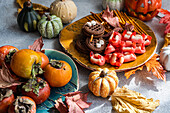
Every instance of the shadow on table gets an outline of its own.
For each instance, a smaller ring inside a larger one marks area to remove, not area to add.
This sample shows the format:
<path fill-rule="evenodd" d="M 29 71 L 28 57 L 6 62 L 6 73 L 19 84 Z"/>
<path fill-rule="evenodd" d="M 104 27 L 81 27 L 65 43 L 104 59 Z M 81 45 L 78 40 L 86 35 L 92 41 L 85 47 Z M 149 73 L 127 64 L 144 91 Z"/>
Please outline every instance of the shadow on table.
<path fill-rule="evenodd" d="M 156 83 L 158 80 L 152 73 L 147 71 L 145 66 L 144 69 L 141 71 L 136 71 L 136 73 L 130 76 L 129 79 L 125 79 L 127 78 L 123 75 L 125 74 L 123 73 L 120 74 L 124 76 L 119 76 L 119 87 L 121 87 L 125 85 L 130 85 L 130 83 L 134 82 L 135 85 L 145 88 L 149 90 L 158 91 L 157 86 L 156 88 Z"/>

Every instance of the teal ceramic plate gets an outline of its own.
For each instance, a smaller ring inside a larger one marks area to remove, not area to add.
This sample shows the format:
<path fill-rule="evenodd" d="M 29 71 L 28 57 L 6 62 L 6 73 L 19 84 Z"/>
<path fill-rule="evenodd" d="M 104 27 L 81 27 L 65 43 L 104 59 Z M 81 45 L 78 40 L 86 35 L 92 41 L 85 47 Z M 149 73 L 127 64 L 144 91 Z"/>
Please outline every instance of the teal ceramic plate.
<path fill-rule="evenodd" d="M 72 69 L 72 77 L 69 83 L 62 87 L 58 88 L 51 88 L 51 90 L 50 97 L 43 103 L 39 105 L 37 105 L 37 113 L 42 113 L 53 112 L 51 111 L 55 112 L 50 108 L 54 107 L 55 102 L 53 102 L 61 96 L 61 95 L 55 92 L 63 93 L 61 94 L 63 94 L 71 92 L 74 92 L 78 90 L 79 88 L 79 82 L 78 71 L 76 65 L 72 59 L 67 55 L 62 52 L 56 50 L 50 49 L 45 49 L 45 53 L 48 57 L 50 61 L 50 59 L 63 60 L 70 64 L 70 65 Z"/>

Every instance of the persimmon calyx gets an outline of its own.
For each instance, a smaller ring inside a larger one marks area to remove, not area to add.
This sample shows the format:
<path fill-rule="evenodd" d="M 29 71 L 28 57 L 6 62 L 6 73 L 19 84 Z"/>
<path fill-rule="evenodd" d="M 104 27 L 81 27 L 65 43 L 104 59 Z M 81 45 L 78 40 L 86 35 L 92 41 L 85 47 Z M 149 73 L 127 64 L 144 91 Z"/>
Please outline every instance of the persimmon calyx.
<path fill-rule="evenodd" d="M 34 103 L 33 103 L 30 101 L 26 99 L 21 98 L 18 96 L 16 100 L 15 100 L 13 105 L 15 106 L 15 112 L 19 113 L 21 110 L 22 113 L 26 113 L 31 110 Z"/>
<path fill-rule="evenodd" d="M 35 62 L 32 67 L 32 69 L 31 73 L 32 77 L 34 77 L 39 74 L 43 74 L 44 71 L 42 70 L 41 65 L 40 63 L 35 64 Z"/>
<path fill-rule="evenodd" d="M 12 57 L 14 54 L 15 53 L 18 51 L 15 49 L 12 50 L 8 53 L 9 54 L 5 56 L 5 62 L 9 63 L 10 62 Z"/>
<path fill-rule="evenodd" d="M 52 59 L 50 61 L 50 65 L 55 68 L 60 69 L 63 67 L 63 63 L 58 60 Z"/>
<path fill-rule="evenodd" d="M 45 87 L 46 83 L 46 82 L 42 80 L 38 81 L 37 78 L 34 77 L 34 78 L 29 79 L 26 84 L 21 87 L 23 88 L 25 92 L 27 92 L 34 91 L 32 92 L 38 96 L 39 96 L 39 90 Z"/>

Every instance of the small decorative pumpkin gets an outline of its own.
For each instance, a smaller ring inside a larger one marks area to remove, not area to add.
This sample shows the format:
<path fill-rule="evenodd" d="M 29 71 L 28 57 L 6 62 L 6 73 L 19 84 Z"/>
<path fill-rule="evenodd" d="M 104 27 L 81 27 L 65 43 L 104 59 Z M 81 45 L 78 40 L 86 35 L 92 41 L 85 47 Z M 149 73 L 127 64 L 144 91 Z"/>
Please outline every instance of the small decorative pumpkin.
<path fill-rule="evenodd" d="M 88 87 L 92 93 L 96 96 L 100 96 L 104 98 L 106 98 L 106 97 L 111 95 L 114 91 L 116 88 L 118 84 L 118 80 L 119 81 L 115 71 L 114 70 L 110 70 L 107 68 L 103 68 L 105 69 L 98 68 L 97 70 L 91 73 L 90 72 L 89 78 Z"/>
<path fill-rule="evenodd" d="M 56 16 L 61 18 L 63 23 L 66 24 L 71 22 L 77 15 L 77 8 L 75 4 L 72 0 L 56 0 L 51 4 L 50 9 L 50 14 L 52 14 L 56 15 Z"/>
<path fill-rule="evenodd" d="M 102 3 L 103 9 L 106 9 L 107 5 L 108 5 L 111 10 L 115 10 L 116 9 L 120 11 L 121 10 L 123 10 L 124 6 L 124 0 L 103 0 Z"/>
<path fill-rule="evenodd" d="M 39 14 L 34 10 L 33 11 L 33 6 L 31 2 L 29 1 L 28 1 L 24 3 L 23 8 L 19 14 L 18 13 L 17 21 L 20 28 L 24 31 L 28 32 L 35 31 L 37 30 L 37 26 L 38 22 L 41 18 Z"/>
<path fill-rule="evenodd" d="M 170 71 L 170 45 L 168 46 L 163 48 L 160 53 L 160 62 L 164 67 L 167 71 Z"/>
<path fill-rule="evenodd" d="M 38 30 L 43 37 L 47 38 L 51 38 L 56 37 L 63 28 L 62 22 L 60 18 L 55 16 L 56 15 L 49 16 L 51 15 L 46 15 L 48 16 L 43 16 L 42 18 L 38 23 Z"/>
<path fill-rule="evenodd" d="M 162 0 L 125 0 L 125 6 L 127 10 L 127 11 L 130 15 L 138 18 L 143 21 L 147 21 L 151 19 L 156 16 L 158 12 L 157 9 L 161 8 L 162 2 Z"/>

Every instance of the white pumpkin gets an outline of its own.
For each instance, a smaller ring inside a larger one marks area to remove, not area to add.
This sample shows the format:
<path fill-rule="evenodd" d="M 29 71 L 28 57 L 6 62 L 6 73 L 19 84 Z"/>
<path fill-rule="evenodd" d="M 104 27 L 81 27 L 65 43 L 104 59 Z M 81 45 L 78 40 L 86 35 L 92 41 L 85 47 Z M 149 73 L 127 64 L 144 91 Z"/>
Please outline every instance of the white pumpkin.
<path fill-rule="evenodd" d="M 61 18 L 62 22 L 65 24 L 70 23 L 77 15 L 77 8 L 75 4 L 72 0 L 55 0 L 50 6 L 50 14 L 56 15 L 56 16 Z"/>
<path fill-rule="evenodd" d="M 164 67 L 167 71 L 170 71 L 170 45 L 168 46 L 163 48 L 160 53 L 160 62 Z"/>
<path fill-rule="evenodd" d="M 103 9 L 106 9 L 107 5 L 108 5 L 111 10 L 115 10 L 116 9 L 120 11 L 121 10 L 123 10 L 124 6 L 124 0 L 103 0 L 102 3 Z"/>

